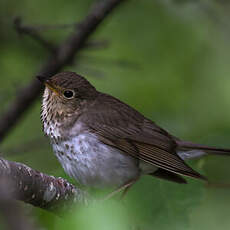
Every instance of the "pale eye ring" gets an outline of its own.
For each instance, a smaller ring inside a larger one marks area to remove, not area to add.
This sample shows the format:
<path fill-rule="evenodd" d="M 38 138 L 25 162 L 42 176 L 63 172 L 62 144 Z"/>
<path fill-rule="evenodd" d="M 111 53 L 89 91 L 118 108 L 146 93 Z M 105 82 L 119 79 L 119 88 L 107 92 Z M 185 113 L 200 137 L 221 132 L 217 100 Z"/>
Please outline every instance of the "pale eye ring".
<path fill-rule="evenodd" d="M 65 90 L 63 93 L 64 97 L 68 99 L 72 99 L 74 96 L 74 91 L 72 90 Z"/>

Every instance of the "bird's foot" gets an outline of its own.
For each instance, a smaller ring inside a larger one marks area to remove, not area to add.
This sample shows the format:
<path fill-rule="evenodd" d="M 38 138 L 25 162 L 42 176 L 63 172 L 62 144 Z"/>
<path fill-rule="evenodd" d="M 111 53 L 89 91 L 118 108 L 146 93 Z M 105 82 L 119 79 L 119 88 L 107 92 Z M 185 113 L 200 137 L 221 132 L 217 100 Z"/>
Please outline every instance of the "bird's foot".
<path fill-rule="evenodd" d="M 120 192 L 122 192 L 120 199 L 123 199 L 124 197 L 127 193 L 127 192 L 131 187 L 137 180 L 137 179 L 130 181 L 127 183 L 119 187 L 112 192 L 108 194 L 104 199 L 103 197 L 103 201 L 109 200 L 110 199 L 114 196 Z"/>

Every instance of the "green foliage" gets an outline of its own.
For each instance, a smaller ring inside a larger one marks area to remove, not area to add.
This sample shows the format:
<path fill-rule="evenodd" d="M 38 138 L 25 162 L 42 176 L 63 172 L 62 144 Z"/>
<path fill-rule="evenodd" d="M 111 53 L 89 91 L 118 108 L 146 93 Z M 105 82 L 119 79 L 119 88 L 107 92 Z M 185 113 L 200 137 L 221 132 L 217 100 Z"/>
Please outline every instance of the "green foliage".
<path fill-rule="evenodd" d="M 69 66 L 64 69 L 75 71 L 85 76 L 100 90 L 111 94 L 133 106 L 173 134 L 182 138 L 201 143 L 230 147 L 229 140 L 230 135 L 229 64 L 229 27 L 223 27 L 222 21 L 226 18 L 224 6 L 212 4 L 212 15 L 208 14 L 203 5 L 206 1 L 161 1 L 133 0 L 126 3 L 113 13 L 92 38 L 109 40 L 109 48 L 96 51 L 90 50 L 83 51 L 84 58 L 77 59 L 76 66 Z M 196 229 L 228 229 L 230 225 L 229 215 L 230 211 L 229 189 L 207 187 L 201 182 L 192 180 L 186 185 L 179 185 L 145 176 L 134 186 L 123 201 L 113 201 L 93 205 L 89 207 L 76 207 L 76 211 L 62 219 L 54 216 L 44 211 L 33 208 L 33 215 L 39 225 L 47 229 L 157 229 L 165 230 Z M 82 19 L 85 15 L 92 1 L 81 0 L 77 1 L 35 1 L 21 0 L 20 4 L 16 1 L 5 1 L 0 2 L 0 40 L 0 67 L 1 72 L 0 83 L 0 113 L 4 110 L 17 93 L 18 88 L 26 84 L 48 56 L 48 52 L 30 38 L 17 36 L 12 27 L 11 23 L 14 16 L 21 15 L 27 24 L 57 24 L 72 23 Z M 66 176 L 54 156 L 48 142 L 43 136 L 39 118 L 40 102 L 38 101 L 27 113 L 1 146 L 1 150 L 9 159 L 23 162 L 38 170 L 57 176 Z M 229 183 L 229 167 L 230 159 L 223 157 L 207 157 L 190 163 L 193 167 L 208 177 L 211 181 Z M 47 38 L 55 43 L 61 42 L 72 29 L 46 31 L 42 34 Z M 218 22 L 213 19 L 216 11 Z"/>

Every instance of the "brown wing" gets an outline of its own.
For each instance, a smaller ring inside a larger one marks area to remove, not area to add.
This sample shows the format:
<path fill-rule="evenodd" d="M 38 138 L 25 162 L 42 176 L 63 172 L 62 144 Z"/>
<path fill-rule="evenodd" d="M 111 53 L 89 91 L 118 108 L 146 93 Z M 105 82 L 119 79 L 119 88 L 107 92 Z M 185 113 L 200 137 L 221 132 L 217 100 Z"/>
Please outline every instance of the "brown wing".
<path fill-rule="evenodd" d="M 176 144 L 169 134 L 154 123 L 146 118 L 134 109 L 114 98 L 103 94 L 91 107 L 91 108 L 80 117 L 81 122 L 87 125 L 89 129 L 94 131 L 98 137 L 102 142 L 115 147 L 132 156 L 143 161 L 168 171 L 179 174 L 201 179 L 206 179 L 183 162 L 184 161 L 175 153 Z"/>
<path fill-rule="evenodd" d="M 173 182 L 181 184 L 186 184 L 187 182 L 183 177 L 179 175 L 169 171 L 159 168 L 156 172 L 149 174 L 152 176 L 157 177 L 161 179 L 167 180 Z"/>

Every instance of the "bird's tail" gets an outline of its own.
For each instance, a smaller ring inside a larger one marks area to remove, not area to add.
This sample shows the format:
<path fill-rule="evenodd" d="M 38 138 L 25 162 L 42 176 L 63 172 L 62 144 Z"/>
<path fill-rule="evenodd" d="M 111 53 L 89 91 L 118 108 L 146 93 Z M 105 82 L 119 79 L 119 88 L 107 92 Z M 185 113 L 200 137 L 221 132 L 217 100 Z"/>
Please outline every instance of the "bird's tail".
<path fill-rule="evenodd" d="M 230 156 L 230 149 L 224 148 L 213 147 L 200 144 L 193 143 L 188 141 L 176 140 L 178 151 L 182 151 L 181 152 L 185 151 L 193 152 L 197 152 L 197 150 L 204 153 L 203 154 L 203 155 L 207 154 L 220 155 L 226 156 Z"/>

